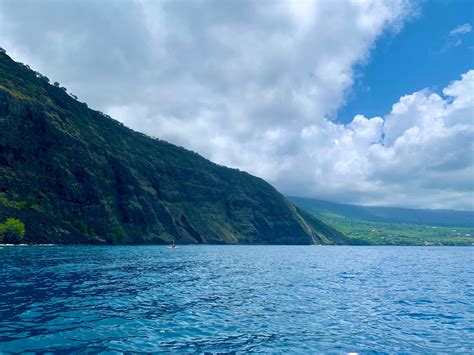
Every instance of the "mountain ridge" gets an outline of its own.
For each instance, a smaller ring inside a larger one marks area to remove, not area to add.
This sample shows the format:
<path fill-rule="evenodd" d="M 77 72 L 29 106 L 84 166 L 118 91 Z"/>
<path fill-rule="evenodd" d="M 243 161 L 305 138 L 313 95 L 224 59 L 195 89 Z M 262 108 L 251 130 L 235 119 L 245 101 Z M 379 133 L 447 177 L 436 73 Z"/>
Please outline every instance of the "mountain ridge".
<path fill-rule="evenodd" d="M 344 235 L 292 204 L 273 187 L 262 179 L 240 171 L 218 165 L 193 152 L 132 130 L 102 113 L 90 109 L 57 83 L 51 85 L 46 77 L 0 52 L 0 218 L 14 217 L 21 219 L 26 225 L 26 242 L 36 243 L 83 244 L 129 244 L 168 243 L 173 240 L 182 243 L 303 244 L 340 244 L 347 241 Z"/>

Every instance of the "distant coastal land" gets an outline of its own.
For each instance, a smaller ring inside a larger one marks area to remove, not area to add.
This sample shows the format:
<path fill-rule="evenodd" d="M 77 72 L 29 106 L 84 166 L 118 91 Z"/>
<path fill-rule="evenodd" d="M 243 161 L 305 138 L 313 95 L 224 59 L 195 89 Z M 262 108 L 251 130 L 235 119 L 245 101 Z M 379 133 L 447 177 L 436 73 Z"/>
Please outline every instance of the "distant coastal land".
<path fill-rule="evenodd" d="M 318 218 L 342 232 L 350 239 L 350 243 L 357 243 L 367 245 L 458 245 L 468 246 L 474 245 L 474 212 L 470 211 L 442 210 L 430 210 L 384 207 L 377 207 L 342 204 L 320 200 L 296 197 L 287 198 L 296 205 L 308 211 Z"/>

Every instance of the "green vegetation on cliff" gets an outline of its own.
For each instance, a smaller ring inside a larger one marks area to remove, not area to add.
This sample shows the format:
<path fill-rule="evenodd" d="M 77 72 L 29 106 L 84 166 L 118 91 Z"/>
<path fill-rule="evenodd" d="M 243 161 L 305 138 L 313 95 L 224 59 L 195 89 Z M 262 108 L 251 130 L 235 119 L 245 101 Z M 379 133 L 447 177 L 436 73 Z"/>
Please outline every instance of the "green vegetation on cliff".
<path fill-rule="evenodd" d="M 0 224 L 0 243 L 11 244 L 18 244 L 22 242 L 25 235 L 25 227 L 23 223 L 19 219 L 13 218 L 7 218 L 5 222 Z"/>
<path fill-rule="evenodd" d="M 106 115 L 90 109 L 57 84 L 49 85 L 49 79 L 0 53 L 0 218 L 19 218 L 26 226 L 25 241 L 30 243 L 107 244 L 167 243 L 174 240 L 180 243 L 243 243 L 280 244 L 343 243 L 347 240 L 343 235 L 292 204 L 265 181 L 240 171 L 217 165 L 192 152 L 157 139 L 153 139 L 126 127 Z"/>

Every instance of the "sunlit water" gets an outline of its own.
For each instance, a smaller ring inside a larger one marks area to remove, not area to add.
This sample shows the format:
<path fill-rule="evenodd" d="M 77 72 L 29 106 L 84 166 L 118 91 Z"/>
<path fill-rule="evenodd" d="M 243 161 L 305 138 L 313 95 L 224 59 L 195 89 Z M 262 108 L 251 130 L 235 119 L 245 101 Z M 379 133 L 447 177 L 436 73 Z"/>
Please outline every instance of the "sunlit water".
<path fill-rule="evenodd" d="M 131 247 L 3 247 L 0 251 L 0 351 L 69 351 L 86 349 L 90 351 L 195 351 L 228 352 L 232 351 L 305 352 L 317 351 L 324 352 L 474 352 L 474 248 L 464 247 L 320 247 L 254 246 L 180 246 L 177 250 L 161 246 L 135 246 Z"/>

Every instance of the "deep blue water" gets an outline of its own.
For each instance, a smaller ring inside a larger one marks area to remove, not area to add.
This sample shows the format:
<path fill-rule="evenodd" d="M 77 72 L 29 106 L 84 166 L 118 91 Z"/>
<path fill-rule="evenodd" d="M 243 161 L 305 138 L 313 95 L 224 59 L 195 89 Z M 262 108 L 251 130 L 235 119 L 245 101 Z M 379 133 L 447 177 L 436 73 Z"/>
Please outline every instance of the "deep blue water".
<path fill-rule="evenodd" d="M 256 246 L 182 246 L 175 250 L 162 246 L 135 246 L 131 247 L 3 247 L 0 251 L 0 351 L 69 351 L 86 349 L 90 351 L 198 351 L 227 352 L 231 351 L 306 352 L 470 352 L 474 351 L 474 247 L 320 247 Z"/>

